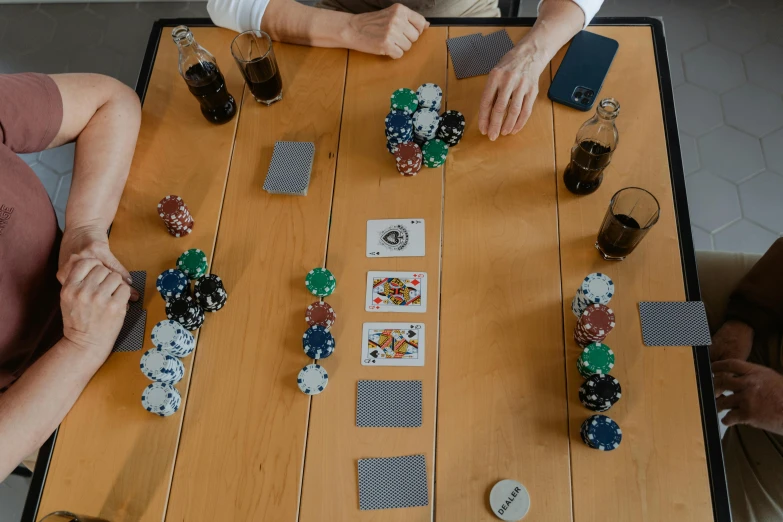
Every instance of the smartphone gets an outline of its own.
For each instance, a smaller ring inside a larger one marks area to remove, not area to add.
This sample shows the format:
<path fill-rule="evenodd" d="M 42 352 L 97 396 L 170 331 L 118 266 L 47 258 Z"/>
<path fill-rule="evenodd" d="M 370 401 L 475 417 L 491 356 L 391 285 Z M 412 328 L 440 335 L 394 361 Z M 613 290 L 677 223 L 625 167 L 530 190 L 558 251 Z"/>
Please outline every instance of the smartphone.
<path fill-rule="evenodd" d="M 589 111 L 593 106 L 619 46 L 618 41 L 585 31 L 581 31 L 573 38 L 570 46 L 548 90 L 548 96 L 551 100 L 582 111 Z"/>

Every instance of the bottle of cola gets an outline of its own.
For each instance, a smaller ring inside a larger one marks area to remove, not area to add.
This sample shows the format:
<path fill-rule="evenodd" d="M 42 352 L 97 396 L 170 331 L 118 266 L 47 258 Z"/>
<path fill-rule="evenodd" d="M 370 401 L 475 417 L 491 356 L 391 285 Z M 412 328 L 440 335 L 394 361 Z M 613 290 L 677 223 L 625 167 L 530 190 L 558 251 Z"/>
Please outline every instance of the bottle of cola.
<path fill-rule="evenodd" d="M 599 187 L 603 179 L 603 171 L 609 165 L 613 153 L 619 141 L 619 135 L 615 124 L 615 120 L 619 113 L 620 105 L 615 99 L 607 98 L 600 101 L 597 107 L 595 115 L 581 126 L 577 134 L 575 143 L 571 151 L 571 160 L 564 173 L 564 182 L 569 191 L 578 195 L 583 195 L 595 192 Z"/>

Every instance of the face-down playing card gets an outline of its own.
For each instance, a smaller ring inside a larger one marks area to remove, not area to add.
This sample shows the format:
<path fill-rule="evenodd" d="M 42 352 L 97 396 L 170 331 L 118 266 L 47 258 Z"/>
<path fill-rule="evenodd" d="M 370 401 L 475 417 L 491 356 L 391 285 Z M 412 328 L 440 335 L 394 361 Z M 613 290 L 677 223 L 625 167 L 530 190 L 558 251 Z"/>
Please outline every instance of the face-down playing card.
<path fill-rule="evenodd" d="M 357 427 L 422 427 L 422 382 L 410 380 L 363 380 L 358 382 L 357 389 L 357 404 L 356 423 Z"/>
<path fill-rule="evenodd" d="M 310 181 L 314 156 L 314 143 L 308 142 L 279 141 L 275 143 L 272 157 L 263 188 L 269 193 L 276 194 L 307 195 Z"/>
<path fill-rule="evenodd" d="M 639 307 L 644 345 L 651 346 L 708 346 L 712 344 L 704 303 L 700 301 L 688 301 L 684 302 L 640 302 Z"/>
<path fill-rule="evenodd" d="M 425 325 L 421 323 L 363 323 L 362 365 L 370 366 L 423 366 L 425 353 L 424 347 L 425 333 Z"/>
<path fill-rule="evenodd" d="M 403 312 L 422 313 L 426 312 L 427 296 L 426 273 L 417 272 L 368 271 L 366 294 L 366 311 L 375 312 Z"/>
<path fill-rule="evenodd" d="M 427 483 L 426 460 L 424 455 L 400 456 L 399 457 L 359 459 L 358 465 L 360 510 L 367 510 L 424 506 L 428 506 L 428 488 Z"/>
<path fill-rule="evenodd" d="M 131 286 L 139 292 L 139 299 L 135 302 L 130 302 L 123 325 L 115 342 L 112 352 L 129 352 L 141 350 L 143 346 L 146 323 L 147 311 L 143 309 L 144 296 L 146 280 L 146 271 L 130 271 L 132 282 Z"/>

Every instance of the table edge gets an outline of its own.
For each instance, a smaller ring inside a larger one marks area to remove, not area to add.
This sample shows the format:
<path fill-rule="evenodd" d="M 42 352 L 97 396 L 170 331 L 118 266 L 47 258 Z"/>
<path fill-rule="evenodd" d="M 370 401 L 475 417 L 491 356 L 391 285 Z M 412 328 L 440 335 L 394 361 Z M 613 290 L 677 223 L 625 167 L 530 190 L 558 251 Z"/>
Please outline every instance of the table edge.
<path fill-rule="evenodd" d="M 595 17 L 589 26 L 649 26 L 651 30 L 659 83 L 659 92 L 662 102 L 664 126 L 681 260 L 685 286 L 686 300 L 701 300 L 697 268 L 686 194 L 685 182 L 665 36 L 664 26 L 661 19 L 653 17 Z M 714 396 L 709 347 L 695 345 L 692 349 L 694 359 L 714 518 L 718 522 L 731 522 L 731 517 L 722 450 L 718 416 Z M 135 89 L 143 105 L 164 26 L 187 25 L 193 27 L 216 27 L 209 18 L 166 18 L 156 20 L 153 24 Z M 35 522 L 59 428 L 41 446 L 20 522 Z M 532 17 L 510 18 L 428 18 L 432 26 L 532 26 L 536 19 Z"/>

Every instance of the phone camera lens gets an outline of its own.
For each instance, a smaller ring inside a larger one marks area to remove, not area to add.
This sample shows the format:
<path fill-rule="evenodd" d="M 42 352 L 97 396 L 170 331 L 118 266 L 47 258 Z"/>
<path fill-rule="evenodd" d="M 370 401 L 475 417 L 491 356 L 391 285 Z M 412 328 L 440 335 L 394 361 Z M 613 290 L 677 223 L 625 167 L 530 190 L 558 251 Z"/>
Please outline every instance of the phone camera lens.
<path fill-rule="evenodd" d="M 580 103 L 584 105 L 589 105 L 590 103 L 590 99 L 587 97 L 583 97 L 582 99 L 581 97 Z"/>

